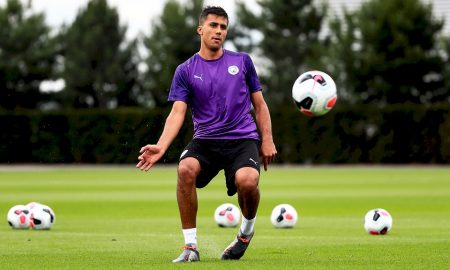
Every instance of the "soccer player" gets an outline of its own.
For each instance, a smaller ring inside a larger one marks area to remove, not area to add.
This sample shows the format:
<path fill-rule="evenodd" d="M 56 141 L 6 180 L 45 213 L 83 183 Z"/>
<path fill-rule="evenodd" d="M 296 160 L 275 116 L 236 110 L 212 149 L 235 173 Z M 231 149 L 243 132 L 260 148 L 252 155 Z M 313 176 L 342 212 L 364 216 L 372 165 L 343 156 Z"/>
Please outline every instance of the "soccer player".
<path fill-rule="evenodd" d="M 200 15 L 197 31 L 200 37 L 200 51 L 176 68 L 170 90 L 168 100 L 174 103 L 166 121 L 162 134 L 156 144 L 143 146 L 140 150 L 139 161 L 136 167 L 147 172 L 164 154 L 182 126 L 188 107 L 190 107 L 194 126 L 194 134 L 192 140 L 181 153 L 178 167 L 177 198 L 185 244 L 183 253 L 172 262 L 187 262 L 200 260 L 197 244 L 196 216 L 198 205 L 196 189 L 205 187 L 222 169 L 224 171 L 228 196 L 232 196 L 237 193 L 242 215 L 242 222 L 237 235 L 233 242 L 224 250 L 221 260 L 237 260 L 243 256 L 254 234 L 254 227 L 260 196 L 258 185 L 260 174 L 260 156 L 265 171 L 274 159 L 277 152 L 273 141 L 270 114 L 262 94 L 259 80 L 252 61 L 248 54 L 229 51 L 223 48 L 228 28 L 228 16 L 224 8 L 207 6 Z M 256 123 L 251 113 L 252 104 L 254 108 Z"/>

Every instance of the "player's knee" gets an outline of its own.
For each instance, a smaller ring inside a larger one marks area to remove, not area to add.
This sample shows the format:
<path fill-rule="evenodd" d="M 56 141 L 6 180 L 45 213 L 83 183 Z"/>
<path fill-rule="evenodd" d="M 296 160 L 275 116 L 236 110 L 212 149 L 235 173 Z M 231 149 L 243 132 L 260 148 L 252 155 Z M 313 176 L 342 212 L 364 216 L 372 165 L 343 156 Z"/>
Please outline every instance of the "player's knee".
<path fill-rule="evenodd" d="M 185 185 L 193 185 L 195 184 L 195 180 L 199 172 L 199 167 L 195 162 L 182 160 L 179 165 L 178 168 L 178 182 Z"/>
<path fill-rule="evenodd" d="M 242 168 L 236 172 L 235 178 L 235 182 L 238 189 L 238 190 L 243 191 L 252 191 L 258 188 L 259 176 L 259 174 L 257 170 L 253 168 Z"/>

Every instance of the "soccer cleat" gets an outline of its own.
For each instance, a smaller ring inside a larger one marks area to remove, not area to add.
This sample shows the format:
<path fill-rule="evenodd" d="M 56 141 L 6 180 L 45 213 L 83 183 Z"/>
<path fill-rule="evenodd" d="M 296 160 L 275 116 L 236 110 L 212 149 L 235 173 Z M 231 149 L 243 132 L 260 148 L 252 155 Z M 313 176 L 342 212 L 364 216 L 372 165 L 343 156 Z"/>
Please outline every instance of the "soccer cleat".
<path fill-rule="evenodd" d="M 192 244 L 188 244 L 182 248 L 184 249 L 180 256 L 172 261 L 174 263 L 191 262 L 200 261 L 200 257 L 196 245 Z"/>
<path fill-rule="evenodd" d="M 243 233 L 239 232 L 235 239 L 224 251 L 221 258 L 223 260 L 239 260 L 244 254 L 249 245 L 250 242 L 254 234 L 254 232 L 247 236 L 242 234 Z"/>

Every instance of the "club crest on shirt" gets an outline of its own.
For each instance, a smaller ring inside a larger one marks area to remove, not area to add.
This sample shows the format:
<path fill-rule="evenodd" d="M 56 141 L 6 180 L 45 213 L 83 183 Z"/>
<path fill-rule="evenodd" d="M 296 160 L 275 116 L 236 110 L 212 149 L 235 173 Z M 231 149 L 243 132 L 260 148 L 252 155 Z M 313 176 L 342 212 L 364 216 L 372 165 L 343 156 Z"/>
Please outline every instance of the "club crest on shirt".
<path fill-rule="evenodd" d="M 239 73 L 239 68 L 235 65 L 231 65 L 233 66 L 229 66 L 228 69 L 228 73 L 232 75 L 235 75 Z"/>

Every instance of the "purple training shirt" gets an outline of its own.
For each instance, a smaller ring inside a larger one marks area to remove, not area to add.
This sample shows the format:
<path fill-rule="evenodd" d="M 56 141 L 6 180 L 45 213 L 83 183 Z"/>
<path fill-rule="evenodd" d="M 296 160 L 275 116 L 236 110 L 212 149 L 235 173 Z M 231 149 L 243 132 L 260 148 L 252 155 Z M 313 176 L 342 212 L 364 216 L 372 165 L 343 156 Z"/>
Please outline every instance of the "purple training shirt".
<path fill-rule="evenodd" d="M 185 101 L 191 109 L 194 128 L 194 138 L 211 139 L 235 139 L 248 138 L 259 139 L 256 124 L 251 114 L 251 93 L 261 91 L 261 86 L 253 63 L 248 54 L 224 50 L 223 55 L 217 60 L 205 60 L 198 53 L 177 67 L 172 83 L 168 99 L 170 101 Z"/>

